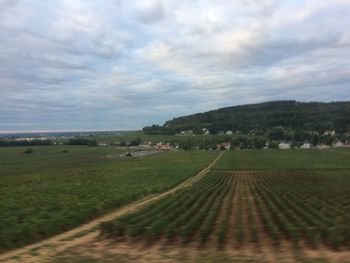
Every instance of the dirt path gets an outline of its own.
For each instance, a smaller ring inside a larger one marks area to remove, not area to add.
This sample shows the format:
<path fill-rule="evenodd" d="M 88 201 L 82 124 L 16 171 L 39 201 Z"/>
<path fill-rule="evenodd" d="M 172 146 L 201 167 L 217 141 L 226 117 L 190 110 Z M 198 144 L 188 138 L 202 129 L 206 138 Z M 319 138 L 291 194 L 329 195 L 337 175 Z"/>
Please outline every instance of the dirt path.
<path fill-rule="evenodd" d="M 62 251 L 66 249 L 94 239 L 99 236 L 98 226 L 103 222 L 109 221 L 128 213 L 137 210 L 146 205 L 152 202 L 160 199 L 182 188 L 191 186 L 195 182 L 199 180 L 209 172 L 210 170 L 222 156 L 224 152 L 221 152 L 216 159 L 215 159 L 205 168 L 196 175 L 189 178 L 177 186 L 161 194 L 149 196 L 134 203 L 125 206 L 115 211 L 98 218 L 78 227 L 63 233 L 44 240 L 37 243 L 20 248 L 0 255 L 0 262 L 41 262 L 58 252 Z"/>
<path fill-rule="evenodd" d="M 276 251 L 274 247 L 273 243 L 268 233 L 263 225 L 261 216 L 258 210 L 255 200 L 255 198 L 250 188 L 248 186 L 248 196 L 252 201 L 255 217 L 255 221 L 258 231 L 259 240 L 257 248 L 258 253 L 260 253 L 262 257 L 263 260 L 267 262 L 279 262 L 277 258 L 276 257 Z M 252 172 L 249 177 L 248 184 L 251 186 L 255 186 L 256 180 L 256 173 Z"/>
<path fill-rule="evenodd" d="M 237 247 L 236 242 L 235 230 L 236 228 L 236 217 L 238 205 L 237 206 L 240 196 L 240 177 L 238 172 L 235 172 L 235 177 L 236 181 L 233 198 L 232 199 L 233 208 L 232 210 L 232 214 L 230 218 L 230 223 L 228 233 L 228 239 L 227 243 L 230 247 L 231 249 Z"/>

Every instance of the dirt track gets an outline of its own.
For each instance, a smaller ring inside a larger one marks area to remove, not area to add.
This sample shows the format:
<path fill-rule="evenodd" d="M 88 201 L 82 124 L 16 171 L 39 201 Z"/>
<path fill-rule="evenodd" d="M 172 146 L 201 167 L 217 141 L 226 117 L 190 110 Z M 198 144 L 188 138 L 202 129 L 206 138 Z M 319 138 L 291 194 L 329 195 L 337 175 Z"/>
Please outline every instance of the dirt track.
<path fill-rule="evenodd" d="M 219 160 L 223 154 L 223 152 L 205 168 L 196 175 L 189 178 L 177 186 L 161 194 L 149 196 L 134 203 L 125 206 L 115 211 L 93 220 L 83 225 L 63 233 L 37 243 L 20 248 L 0 255 L 0 262 L 47 262 L 49 258 L 55 254 L 68 248 L 74 246 L 87 242 L 99 236 L 98 227 L 100 223 L 112 220 L 125 214 L 136 210 L 149 203 L 160 199 L 168 195 L 173 193 L 179 189 L 190 186 L 204 176 L 215 164 Z"/>

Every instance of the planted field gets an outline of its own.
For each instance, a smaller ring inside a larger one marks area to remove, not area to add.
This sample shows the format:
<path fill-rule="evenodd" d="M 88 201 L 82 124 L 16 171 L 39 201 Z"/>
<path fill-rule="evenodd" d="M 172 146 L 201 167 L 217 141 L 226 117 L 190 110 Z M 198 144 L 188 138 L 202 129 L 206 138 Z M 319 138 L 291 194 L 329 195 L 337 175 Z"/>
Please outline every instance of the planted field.
<path fill-rule="evenodd" d="M 231 151 L 226 152 L 222 159 L 217 163 L 216 168 L 226 170 L 269 170 L 267 171 L 276 170 L 333 170 L 350 169 L 350 163 L 349 159 L 350 149 L 339 149 L 316 150 L 307 149 L 309 150 L 296 149 L 294 150 L 265 150 L 259 151 L 253 150 Z"/>
<path fill-rule="evenodd" d="M 25 148 L 18 147 L 0 148 L 0 250 L 6 250 L 34 242 L 71 228 L 102 214 L 150 194 L 160 193 L 175 186 L 205 167 L 217 156 L 218 152 L 169 152 L 143 158 L 119 159 L 108 159 L 103 157 L 108 154 L 116 154 L 120 150 L 110 147 L 93 148 L 69 146 L 50 146 L 46 147 L 32 147 L 35 153 L 29 154 L 24 154 Z"/>
<path fill-rule="evenodd" d="M 207 245 L 230 248 L 239 248 L 247 245 L 279 247 L 286 242 L 295 247 L 308 247 L 312 248 L 325 247 L 336 250 L 341 249 L 348 249 L 350 240 L 350 191 L 350 179 L 349 174 L 343 171 L 334 173 L 324 172 L 325 173 L 299 171 L 279 172 L 254 172 L 213 170 L 206 176 L 189 188 L 181 190 L 136 212 L 128 214 L 114 221 L 108 222 L 101 225 L 102 234 L 112 237 L 121 242 L 127 241 L 138 242 L 160 242 L 164 244 L 186 244 L 191 243 L 201 246 Z"/>

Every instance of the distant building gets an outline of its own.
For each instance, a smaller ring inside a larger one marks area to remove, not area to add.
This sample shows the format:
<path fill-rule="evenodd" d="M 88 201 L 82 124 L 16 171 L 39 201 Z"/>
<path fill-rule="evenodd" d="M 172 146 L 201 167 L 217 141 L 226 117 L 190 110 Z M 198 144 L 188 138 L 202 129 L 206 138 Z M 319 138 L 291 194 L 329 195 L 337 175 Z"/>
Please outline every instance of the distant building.
<path fill-rule="evenodd" d="M 312 136 L 315 135 L 317 135 L 318 137 L 319 133 L 318 131 L 308 131 L 307 133 Z"/>
<path fill-rule="evenodd" d="M 146 141 L 142 142 L 139 146 L 139 147 L 144 148 L 150 148 L 152 143 L 150 142 L 152 141 Z"/>
<path fill-rule="evenodd" d="M 171 150 L 172 148 L 170 144 L 171 143 L 167 143 L 163 144 L 162 142 L 158 143 L 157 143 L 155 148 L 159 150 Z"/>
<path fill-rule="evenodd" d="M 278 148 L 281 149 L 290 149 L 291 147 L 291 143 L 287 142 L 281 142 L 278 144 Z"/>
<path fill-rule="evenodd" d="M 33 138 L 15 138 L 15 141 L 29 141 L 27 142 L 33 141 Z"/>
<path fill-rule="evenodd" d="M 335 130 L 327 130 L 323 133 L 324 136 L 331 135 L 329 136 L 334 136 L 335 134 Z"/>
<path fill-rule="evenodd" d="M 227 135 L 232 135 L 234 133 L 230 130 L 229 130 L 224 133 Z"/>
<path fill-rule="evenodd" d="M 330 148 L 330 146 L 326 144 L 320 143 L 322 144 L 319 144 L 315 147 L 318 149 L 325 149 Z"/>
<path fill-rule="evenodd" d="M 222 144 L 217 144 L 217 149 L 224 150 L 229 150 L 231 148 L 231 144 L 229 143 L 220 143 Z"/>
<path fill-rule="evenodd" d="M 346 147 L 345 143 L 344 143 L 341 141 L 335 141 L 337 142 L 333 143 L 332 147 L 336 148 L 345 147 Z"/>
<path fill-rule="evenodd" d="M 207 128 L 203 128 L 202 131 L 203 131 L 203 135 L 209 135 L 210 133 L 208 129 Z"/>
<path fill-rule="evenodd" d="M 193 131 L 191 130 L 184 130 L 183 132 L 182 130 L 180 134 L 185 136 L 192 135 L 193 135 Z"/>
<path fill-rule="evenodd" d="M 306 142 L 304 142 L 304 144 L 299 147 L 302 149 L 310 149 L 311 147 L 310 143 Z"/>

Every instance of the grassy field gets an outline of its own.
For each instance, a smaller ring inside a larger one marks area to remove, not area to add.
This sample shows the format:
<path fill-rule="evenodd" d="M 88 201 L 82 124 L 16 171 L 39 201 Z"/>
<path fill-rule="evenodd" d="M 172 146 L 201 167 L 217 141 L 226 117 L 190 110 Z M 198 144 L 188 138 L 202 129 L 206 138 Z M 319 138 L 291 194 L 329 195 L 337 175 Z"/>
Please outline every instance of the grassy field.
<path fill-rule="evenodd" d="M 186 245 L 190 243 L 199 248 L 212 247 L 228 248 L 261 247 L 272 247 L 276 249 L 287 244 L 293 248 L 300 248 L 340 250 L 348 250 L 350 243 L 350 162 L 345 150 L 337 151 L 302 151 L 228 151 L 208 175 L 189 188 L 181 190 L 157 203 L 152 204 L 139 211 L 124 216 L 116 220 L 101 225 L 102 234 L 123 242 L 161 243 L 165 245 Z"/>
<path fill-rule="evenodd" d="M 0 190 L 1 194 L 0 209 L 0 250 L 6 250 L 34 242 L 71 228 L 109 211 L 147 195 L 161 192 L 173 187 L 196 173 L 216 157 L 219 152 L 168 152 L 142 158 L 124 158 L 106 159 L 105 155 L 118 153 L 122 150 L 111 147 L 98 147 L 94 148 L 74 146 L 44 146 L 42 147 L 31 147 L 35 152 L 31 154 L 24 154 L 26 148 L 18 147 L 0 148 Z"/>
<path fill-rule="evenodd" d="M 326 169 L 328 170 L 332 169 L 336 170 L 343 169 L 350 169 L 350 161 L 349 159 L 350 149 L 312 150 L 307 150 L 298 149 L 294 150 L 270 150 L 256 151 L 252 150 L 232 151 L 228 151 L 218 163 L 216 167 L 217 169 L 230 170 L 322 170 Z"/>

